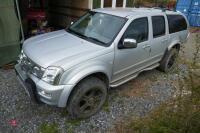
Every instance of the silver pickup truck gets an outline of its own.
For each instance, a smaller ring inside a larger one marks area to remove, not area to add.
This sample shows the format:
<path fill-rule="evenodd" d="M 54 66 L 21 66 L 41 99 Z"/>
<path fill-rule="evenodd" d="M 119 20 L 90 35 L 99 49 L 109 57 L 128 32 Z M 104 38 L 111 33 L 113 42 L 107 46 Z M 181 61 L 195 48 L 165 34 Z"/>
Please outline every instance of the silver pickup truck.
<path fill-rule="evenodd" d="M 70 114 L 77 118 L 87 118 L 99 111 L 106 100 L 108 93 L 109 87 L 116 87 L 136 77 L 140 72 L 153 69 L 158 68 L 162 71 L 167 72 L 172 69 L 177 55 L 182 44 L 186 42 L 189 35 L 188 28 L 189 28 L 187 19 L 181 13 L 165 10 L 149 8 L 104 8 L 100 9 L 95 9 L 87 13 L 66 29 L 34 37 L 29 39 L 24 42 L 21 54 L 18 63 L 15 67 L 16 73 L 19 80 L 32 100 L 60 107 L 66 107 Z"/>

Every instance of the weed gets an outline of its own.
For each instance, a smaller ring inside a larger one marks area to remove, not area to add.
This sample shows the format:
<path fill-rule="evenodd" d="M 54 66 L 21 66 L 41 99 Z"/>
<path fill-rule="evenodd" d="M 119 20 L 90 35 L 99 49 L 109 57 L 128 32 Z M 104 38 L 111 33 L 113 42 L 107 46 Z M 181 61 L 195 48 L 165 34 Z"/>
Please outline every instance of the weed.
<path fill-rule="evenodd" d="M 63 110 L 61 113 L 61 117 L 65 117 L 69 115 L 67 114 L 69 114 L 67 110 Z"/>
<path fill-rule="evenodd" d="M 67 125 L 74 126 L 79 126 L 81 122 L 81 120 L 79 119 L 70 119 L 72 120 L 68 120 L 65 122 Z"/>
<path fill-rule="evenodd" d="M 38 130 L 39 133 L 58 133 L 58 125 L 54 123 L 55 124 L 42 123 L 44 124 L 41 124 Z"/>
<path fill-rule="evenodd" d="M 104 104 L 103 109 L 105 112 L 110 112 L 110 109 L 108 99 Z"/>

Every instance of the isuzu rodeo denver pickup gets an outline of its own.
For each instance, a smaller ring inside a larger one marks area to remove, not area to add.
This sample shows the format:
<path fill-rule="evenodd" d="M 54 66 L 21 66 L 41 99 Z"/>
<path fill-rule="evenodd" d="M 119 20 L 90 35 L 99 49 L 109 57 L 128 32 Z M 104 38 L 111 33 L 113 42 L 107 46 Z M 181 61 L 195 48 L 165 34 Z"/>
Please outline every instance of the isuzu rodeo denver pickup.
<path fill-rule="evenodd" d="M 15 67 L 18 78 L 28 94 L 32 99 L 44 103 L 61 107 L 67 107 L 70 114 L 77 118 L 87 118 L 99 111 L 106 100 L 108 93 L 109 87 L 116 87 L 136 77 L 140 72 L 153 69 L 158 68 L 162 71 L 167 72 L 171 70 L 179 51 L 181 45 L 186 42 L 189 35 L 188 28 L 188 22 L 185 16 L 178 12 L 149 8 L 104 8 L 100 9 L 95 9 L 87 13 L 66 29 L 37 36 L 29 39 L 24 42 L 21 54 L 18 63 Z"/>

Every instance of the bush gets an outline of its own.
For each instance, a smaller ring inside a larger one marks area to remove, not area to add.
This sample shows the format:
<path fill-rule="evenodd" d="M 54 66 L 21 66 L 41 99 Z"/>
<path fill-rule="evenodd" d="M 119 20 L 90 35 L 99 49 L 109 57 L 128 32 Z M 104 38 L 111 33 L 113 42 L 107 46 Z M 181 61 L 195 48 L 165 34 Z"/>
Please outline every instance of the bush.
<path fill-rule="evenodd" d="M 39 127 L 38 132 L 41 133 L 58 133 L 58 126 L 55 124 L 50 124 L 44 123 Z"/>
<path fill-rule="evenodd" d="M 167 108 L 166 109 L 166 105 L 161 107 L 152 113 L 151 112 L 150 116 L 140 119 L 134 120 L 126 126 L 127 132 L 146 133 L 199 133 L 200 129 L 200 110 L 198 109 L 194 106 L 196 102 L 188 104 L 189 100 L 191 102 L 187 96 L 187 98 L 185 97 L 183 102 L 184 104 L 180 107 L 172 106 L 175 104 L 167 104 Z"/>

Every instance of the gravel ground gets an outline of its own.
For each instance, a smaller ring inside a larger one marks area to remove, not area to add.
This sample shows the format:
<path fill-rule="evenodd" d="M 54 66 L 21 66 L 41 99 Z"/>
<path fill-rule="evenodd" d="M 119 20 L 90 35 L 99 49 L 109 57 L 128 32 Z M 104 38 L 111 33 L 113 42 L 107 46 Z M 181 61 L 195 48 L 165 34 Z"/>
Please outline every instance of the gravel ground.
<path fill-rule="evenodd" d="M 54 124 L 58 126 L 59 132 L 78 132 L 82 133 L 87 132 L 87 133 L 100 132 L 105 132 L 112 128 L 118 119 L 128 116 L 128 114 L 133 113 L 140 116 L 143 116 L 155 107 L 164 101 L 168 100 L 172 96 L 174 91 L 174 86 L 170 83 L 176 79 L 176 75 L 172 74 L 167 75 L 156 70 L 145 72 L 139 75 L 139 77 L 119 87 L 110 89 L 108 101 L 101 111 L 89 119 L 73 121 L 64 109 L 50 106 L 44 104 L 40 105 L 31 102 L 29 98 L 26 94 L 24 90 L 20 85 L 17 80 L 15 74 L 13 70 L 0 70 L 0 99 L 1 103 L 0 112 L 0 132 L 4 133 L 9 132 L 20 132 L 33 133 L 38 132 L 38 129 L 42 123 Z M 147 80 L 151 81 L 147 84 L 149 85 L 141 86 L 141 94 L 130 96 L 132 95 L 127 96 L 125 92 L 138 89 L 138 85 L 135 85 L 139 82 L 146 82 Z M 15 120 L 16 125 L 10 125 L 11 120 Z"/>

